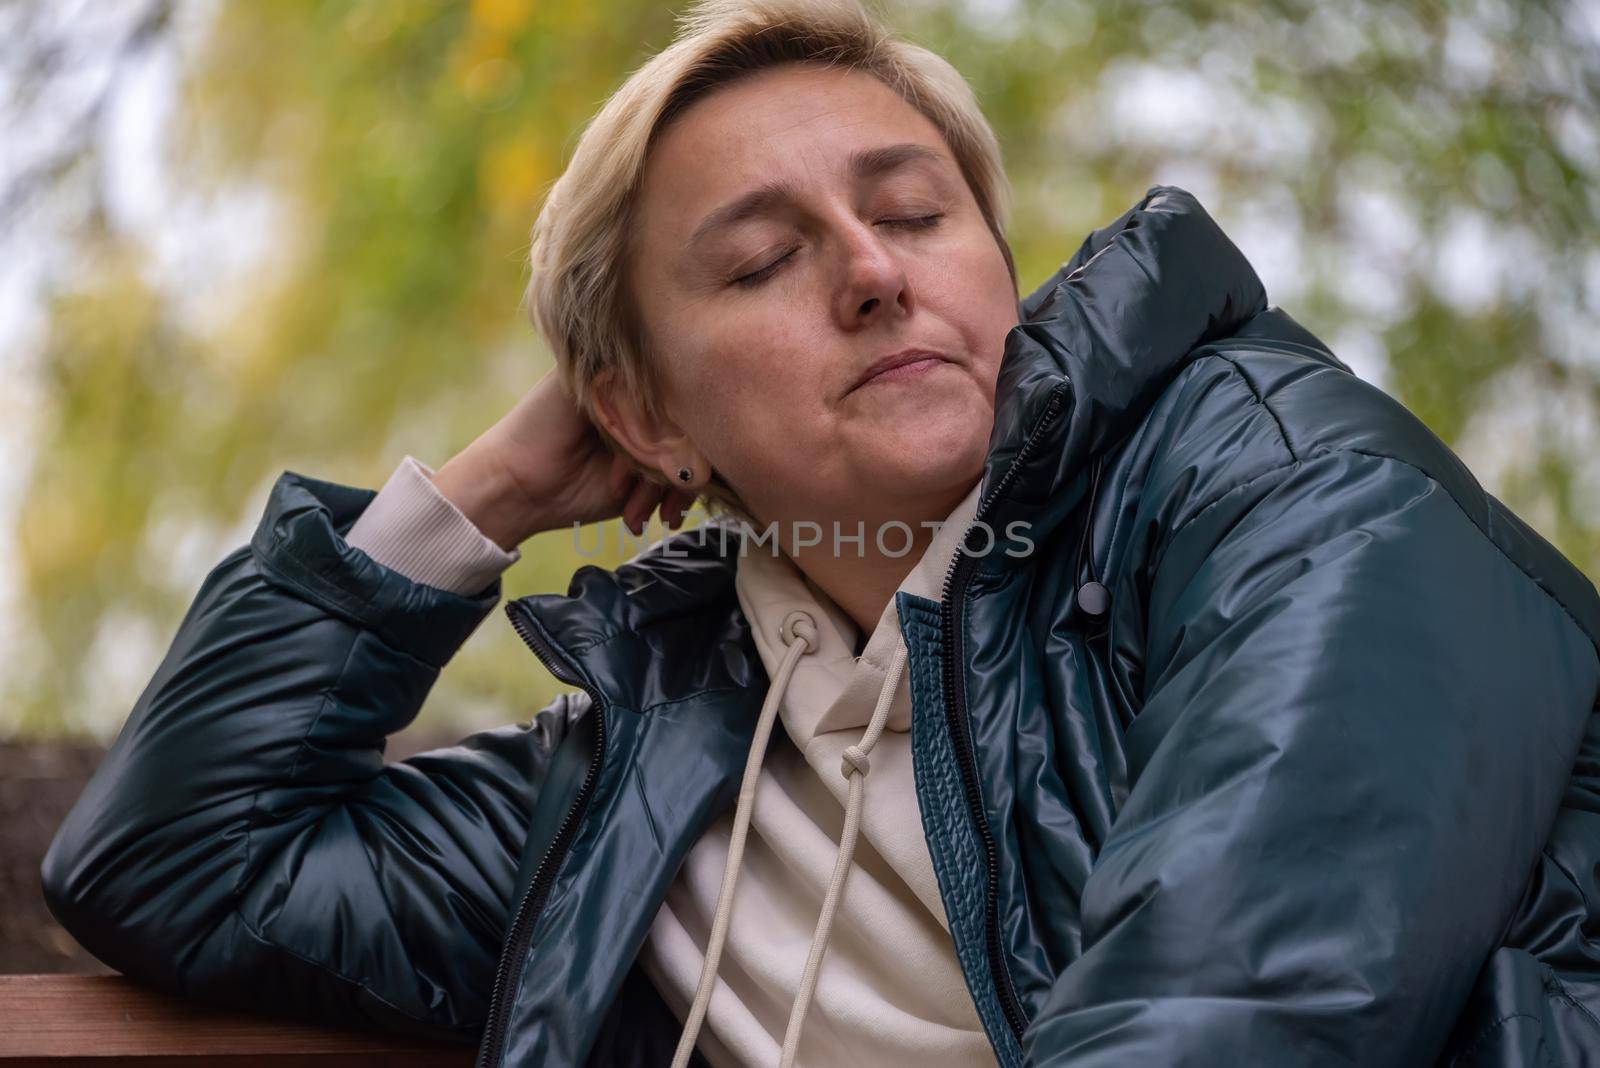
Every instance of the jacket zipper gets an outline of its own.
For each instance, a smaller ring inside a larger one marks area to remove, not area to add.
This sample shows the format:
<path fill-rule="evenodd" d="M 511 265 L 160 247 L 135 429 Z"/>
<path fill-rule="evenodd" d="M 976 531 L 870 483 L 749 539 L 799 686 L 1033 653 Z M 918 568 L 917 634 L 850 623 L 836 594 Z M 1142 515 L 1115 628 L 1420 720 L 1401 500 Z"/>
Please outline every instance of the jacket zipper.
<path fill-rule="evenodd" d="M 529 947 L 533 927 L 544 905 L 556 872 L 569 847 L 603 762 L 606 742 L 605 718 L 600 694 L 571 672 L 557 653 L 546 645 L 527 616 L 527 608 L 513 600 L 504 607 L 514 629 L 552 675 L 564 683 L 581 687 L 590 697 L 596 726 L 595 740 L 587 773 L 553 840 L 548 847 L 518 905 L 503 946 L 494 981 L 488 1015 L 477 1061 L 478 1068 L 493 1068 L 501 1062 L 507 1022 L 511 1006 L 505 995 L 513 968 L 520 964 Z"/>
<path fill-rule="evenodd" d="M 1003 955 L 997 909 L 998 851 L 983 808 L 975 758 L 966 726 L 967 719 L 963 688 L 958 685 L 958 674 L 965 651 L 963 631 L 957 626 L 957 598 L 964 595 L 979 558 L 958 549 L 945 578 L 941 600 L 941 621 L 946 652 L 943 665 L 943 680 L 947 727 L 956 754 L 966 800 L 984 850 L 987 875 L 985 895 L 985 931 L 990 972 L 1007 1023 L 1020 1045 L 1028 1022 L 1014 988 Z M 1061 410 L 1063 385 L 1051 394 L 1044 412 L 1001 478 L 980 503 L 971 524 L 963 536 L 962 545 L 985 518 L 992 505 L 1015 478 Z"/>

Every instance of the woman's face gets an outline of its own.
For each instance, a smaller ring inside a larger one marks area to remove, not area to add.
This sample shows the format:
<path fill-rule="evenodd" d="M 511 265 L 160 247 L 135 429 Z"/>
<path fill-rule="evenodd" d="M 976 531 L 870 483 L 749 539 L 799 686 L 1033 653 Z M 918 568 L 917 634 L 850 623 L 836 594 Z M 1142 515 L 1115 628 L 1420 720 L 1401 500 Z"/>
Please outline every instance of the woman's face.
<path fill-rule="evenodd" d="M 669 474 L 687 463 L 702 482 L 710 465 L 734 487 L 759 521 L 944 516 L 980 476 L 994 413 L 994 388 L 1007 333 L 1018 321 L 1018 298 L 1001 252 L 937 127 L 886 86 L 867 74 L 790 64 L 723 86 L 691 105 L 658 137 L 645 170 L 627 283 L 641 319 L 671 425 L 637 428 L 634 452 Z M 933 359 L 861 382 L 870 366 L 906 350 L 925 350 Z"/>

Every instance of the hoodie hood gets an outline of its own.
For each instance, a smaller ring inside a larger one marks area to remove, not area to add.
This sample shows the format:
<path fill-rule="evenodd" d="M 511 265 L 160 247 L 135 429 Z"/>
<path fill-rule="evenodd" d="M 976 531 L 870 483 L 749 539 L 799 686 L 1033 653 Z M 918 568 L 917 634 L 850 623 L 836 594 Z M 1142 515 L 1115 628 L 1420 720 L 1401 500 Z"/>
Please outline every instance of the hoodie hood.
<path fill-rule="evenodd" d="M 735 586 L 741 610 L 749 623 L 758 653 L 769 674 L 775 671 L 786 649 L 781 626 L 790 611 L 804 611 L 815 617 L 819 646 L 797 669 L 779 713 L 780 724 L 796 748 L 804 752 L 816 737 L 836 732 L 860 732 L 868 720 L 862 709 L 871 709 L 879 688 L 871 673 L 858 672 L 856 649 L 862 636 L 852 618 L 809 580 L 791 558 L 768 547 L 754 547 L 737 562 Z M 976 509 L 979 487 L 975 482 L 963 499 L 942 522 L 924 552 L 907 573 L 897 590 L 937 600 L 945 571 Z M 891 596 L 858 656 L 882 671 L 887 669 L 899 631 L 897 614 Z M 910 730 L 910 707 L 903 695 L 892 707 L 886 729 L 903 733 Z M 824 708 L 812 701 L 788 699 L 807 692 L 839 695 Z"/>

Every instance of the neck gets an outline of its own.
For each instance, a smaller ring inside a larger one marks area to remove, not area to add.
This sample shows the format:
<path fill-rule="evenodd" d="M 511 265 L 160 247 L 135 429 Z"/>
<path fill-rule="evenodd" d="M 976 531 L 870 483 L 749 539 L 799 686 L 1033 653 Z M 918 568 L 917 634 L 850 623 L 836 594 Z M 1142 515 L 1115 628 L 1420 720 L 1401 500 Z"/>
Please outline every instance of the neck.
<path fill-rule="evenodd" d="M 807 525 L 804 521 L 786 518 L 779 521 L 782 549 L 807 578 L 832 599 L 856 624 L 863 640 L 873 631 L 894 594 L 926 552 L 940 525 L 970 491 L 972 485 L 959 485 L 953 489 L 911 502 L 897 501 L 892 509 L 868 510 Z"/>

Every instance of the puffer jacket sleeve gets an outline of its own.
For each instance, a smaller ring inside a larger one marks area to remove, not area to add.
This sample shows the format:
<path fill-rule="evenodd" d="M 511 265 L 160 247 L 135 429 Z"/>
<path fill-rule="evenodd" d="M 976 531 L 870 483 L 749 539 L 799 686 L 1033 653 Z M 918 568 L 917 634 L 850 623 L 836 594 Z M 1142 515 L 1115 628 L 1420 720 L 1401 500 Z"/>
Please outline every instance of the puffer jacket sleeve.
<path fill-rule="evenodd" d="M 229 555 L 208 574 L 164 659 L 50 846 L 41 871 L 46 901 L 61 924 L 101 960 L 127 975 L 201 1000 L 327 1022 L 471 1041 L 482 1028 L 523 840 L 553 753 L 589 701 L 583 694 L 563 695 L 528 722 L 487 730 L 450 747 L 386 764 L 386 737 L 413 722 L 440 671 L 498 601 L 500 579 L 470 597 L 414 582 L 346 544 L 343 537 L 375 493 L 286 472 L 278 479 L 250 544 Z"/>
<path fill-rule="evenodd" d="M 1062 970 L 1024 1037 L 1030 1065 L 1423 1065 L 1437 1058 L 1483 962 L 1499 942 L 1548 835 L 1600 682 L 1593 637 L 1502 546 L 1534 533 L 1480 527 L 1480 522 L 1514 523 L 1508 512 L 1464 507 L 1424 470 L 1391 456 L 1330 449 L 1255 474 L 1192 506 L 1149 555 L 1143 704 L 1126 734 L 1130 791 L 1085 883 L 1082 954 Z"/>

